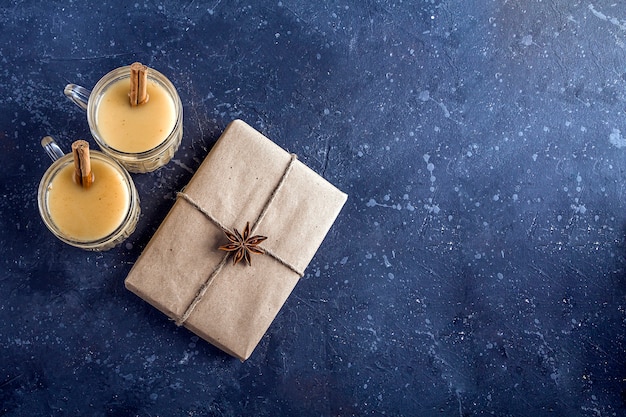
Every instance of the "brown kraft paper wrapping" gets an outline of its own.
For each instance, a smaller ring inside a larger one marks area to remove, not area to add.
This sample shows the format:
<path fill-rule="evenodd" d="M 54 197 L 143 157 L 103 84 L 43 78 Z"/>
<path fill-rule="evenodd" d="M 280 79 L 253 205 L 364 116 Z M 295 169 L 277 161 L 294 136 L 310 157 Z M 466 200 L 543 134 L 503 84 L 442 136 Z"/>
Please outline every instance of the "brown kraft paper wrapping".
<path fill-rule="evenodd" d="M 183 191 L 133 267 L 125 281 L 127 288 L 177 322 L 224 351 L 242 360 L 249 357 L 289 295 L 325 237 L 347 199 L 346 195 L 284 150 L 241 120 L 235 120 L 229 125 Z M 217 249 L 228 242 L 222 228 L 242 230 L 249 221 L 253 233 L 269 237 L 259 245 L 269 253 L 264 255 L 251 254 L 252 267 L 243 261 L 233 266 L 231 254 Z"/>

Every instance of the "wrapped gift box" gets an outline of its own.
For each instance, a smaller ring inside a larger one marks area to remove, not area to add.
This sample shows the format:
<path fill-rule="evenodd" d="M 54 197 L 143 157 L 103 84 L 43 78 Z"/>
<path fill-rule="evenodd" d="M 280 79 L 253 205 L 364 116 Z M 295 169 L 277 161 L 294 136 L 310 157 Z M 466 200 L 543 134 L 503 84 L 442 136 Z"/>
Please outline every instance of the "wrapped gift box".
<path fill-rule="evenodd" d="M 229 125 L 185 188 L 133 267 L 125 281 L 126 287 L 175 321 L 224 351 L 242 360 L 249 357 L 293 289 L 335 220 L 346 200 L 347 196 L 297 159 L 241 120 L 235 120 Z M 233 265 L 233 253 L 217 249 L 229 243 L 225 231 L 243 230 L 247 222 L 251 227 L 251 235 L 262 235 L 268 238 L 258 245 L 267 253 L 251 255 L 251 266 L 245 260 Z"/>

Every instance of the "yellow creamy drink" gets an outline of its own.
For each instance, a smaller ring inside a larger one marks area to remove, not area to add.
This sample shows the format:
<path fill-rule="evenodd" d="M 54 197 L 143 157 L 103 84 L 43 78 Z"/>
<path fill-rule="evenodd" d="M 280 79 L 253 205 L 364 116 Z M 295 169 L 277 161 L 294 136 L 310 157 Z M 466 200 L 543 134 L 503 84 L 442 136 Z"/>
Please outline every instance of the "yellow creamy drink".
<path fill-rule="evenodd" d="M 75 183 L 73 179 L 75 170 L 73 164 L 67 164 L 53 177 L 47 188 L 47 204 L 51 220 L 62 234 L 75 241 L 91 241 L 103 238 L 115 231 L 122 223 L 127 215 L 131 198 L 128 187 L 122 174 L 110 164 L 99 159 L 91 158 L 91 168 L 96 178 L 90 187 L 86 189 Z"/>
<path fill-rule="evenodd" d="M 109 146 L 119 151 L 129 153 L 141 153 L 154 148 L 163 142 L 173 130 L 177 117 L 175 105 L 171 96 L 158 82 L 148 79 L 147 90 L 149 99 L 147 103 L 134 107 L 130 105 L 129 98 L 130 78 L 123 78 L 112 83 L 102 94 L 97 107 L 96 118 L 96 123 L 102 139 Z"/>

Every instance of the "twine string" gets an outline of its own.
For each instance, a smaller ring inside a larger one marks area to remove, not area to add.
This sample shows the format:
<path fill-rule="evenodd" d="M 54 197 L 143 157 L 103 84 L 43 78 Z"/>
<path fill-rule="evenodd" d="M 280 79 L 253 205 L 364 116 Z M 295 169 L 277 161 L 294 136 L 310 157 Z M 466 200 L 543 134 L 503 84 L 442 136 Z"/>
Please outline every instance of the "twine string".
<path fill-rule="evenodd" d="M 175 320 L 176 325 L 180 326 L 184 324 L 204 296 L 214 279 L 222 270 L 228 260 L 229 254 L 227 253 L 211 272 L 201 286 L 181 317 Z M 290 160 L 277 184 L 266 201 L 259 215 L 253 224 L 250 233 L 252 233 L 265 217 L 269 208 L 275 199 L 283 185 L 294 164 L 297 159 L 297 155 L 291 154 Z M 177 197 L 181 198 L 205 216 L 209 220 L 223 231 L 228 231 L 229 229 L 188 195 L 184 192 L 178 192 Z M 305 274 L 276 254 L 264 248 L 265 253 L 301 277 Z"/>

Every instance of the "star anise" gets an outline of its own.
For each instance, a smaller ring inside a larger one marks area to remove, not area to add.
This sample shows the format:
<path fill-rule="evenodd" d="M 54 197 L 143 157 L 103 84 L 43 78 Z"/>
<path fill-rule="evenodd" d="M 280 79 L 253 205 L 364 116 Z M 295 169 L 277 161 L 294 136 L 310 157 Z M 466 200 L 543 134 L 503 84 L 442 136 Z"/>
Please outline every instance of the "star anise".
<path fill-rule="evenodd" d="M 263 241 L 267 239 L 267 237 L 258 235 L 250 236 L 250 231 L 249 222 L 247 222 L 242 234 L 236 229 L 232 232 L 225 230 L 225 233 L 230 243 L 219 247 L 219 249 L 230 252 L 234 252 L 233 257 L 233 266 L 243 259 L 250 265 L 251 265 L 250 253 L 259 254 L 263 254 L 266 252 L 258 245 Z"/>

